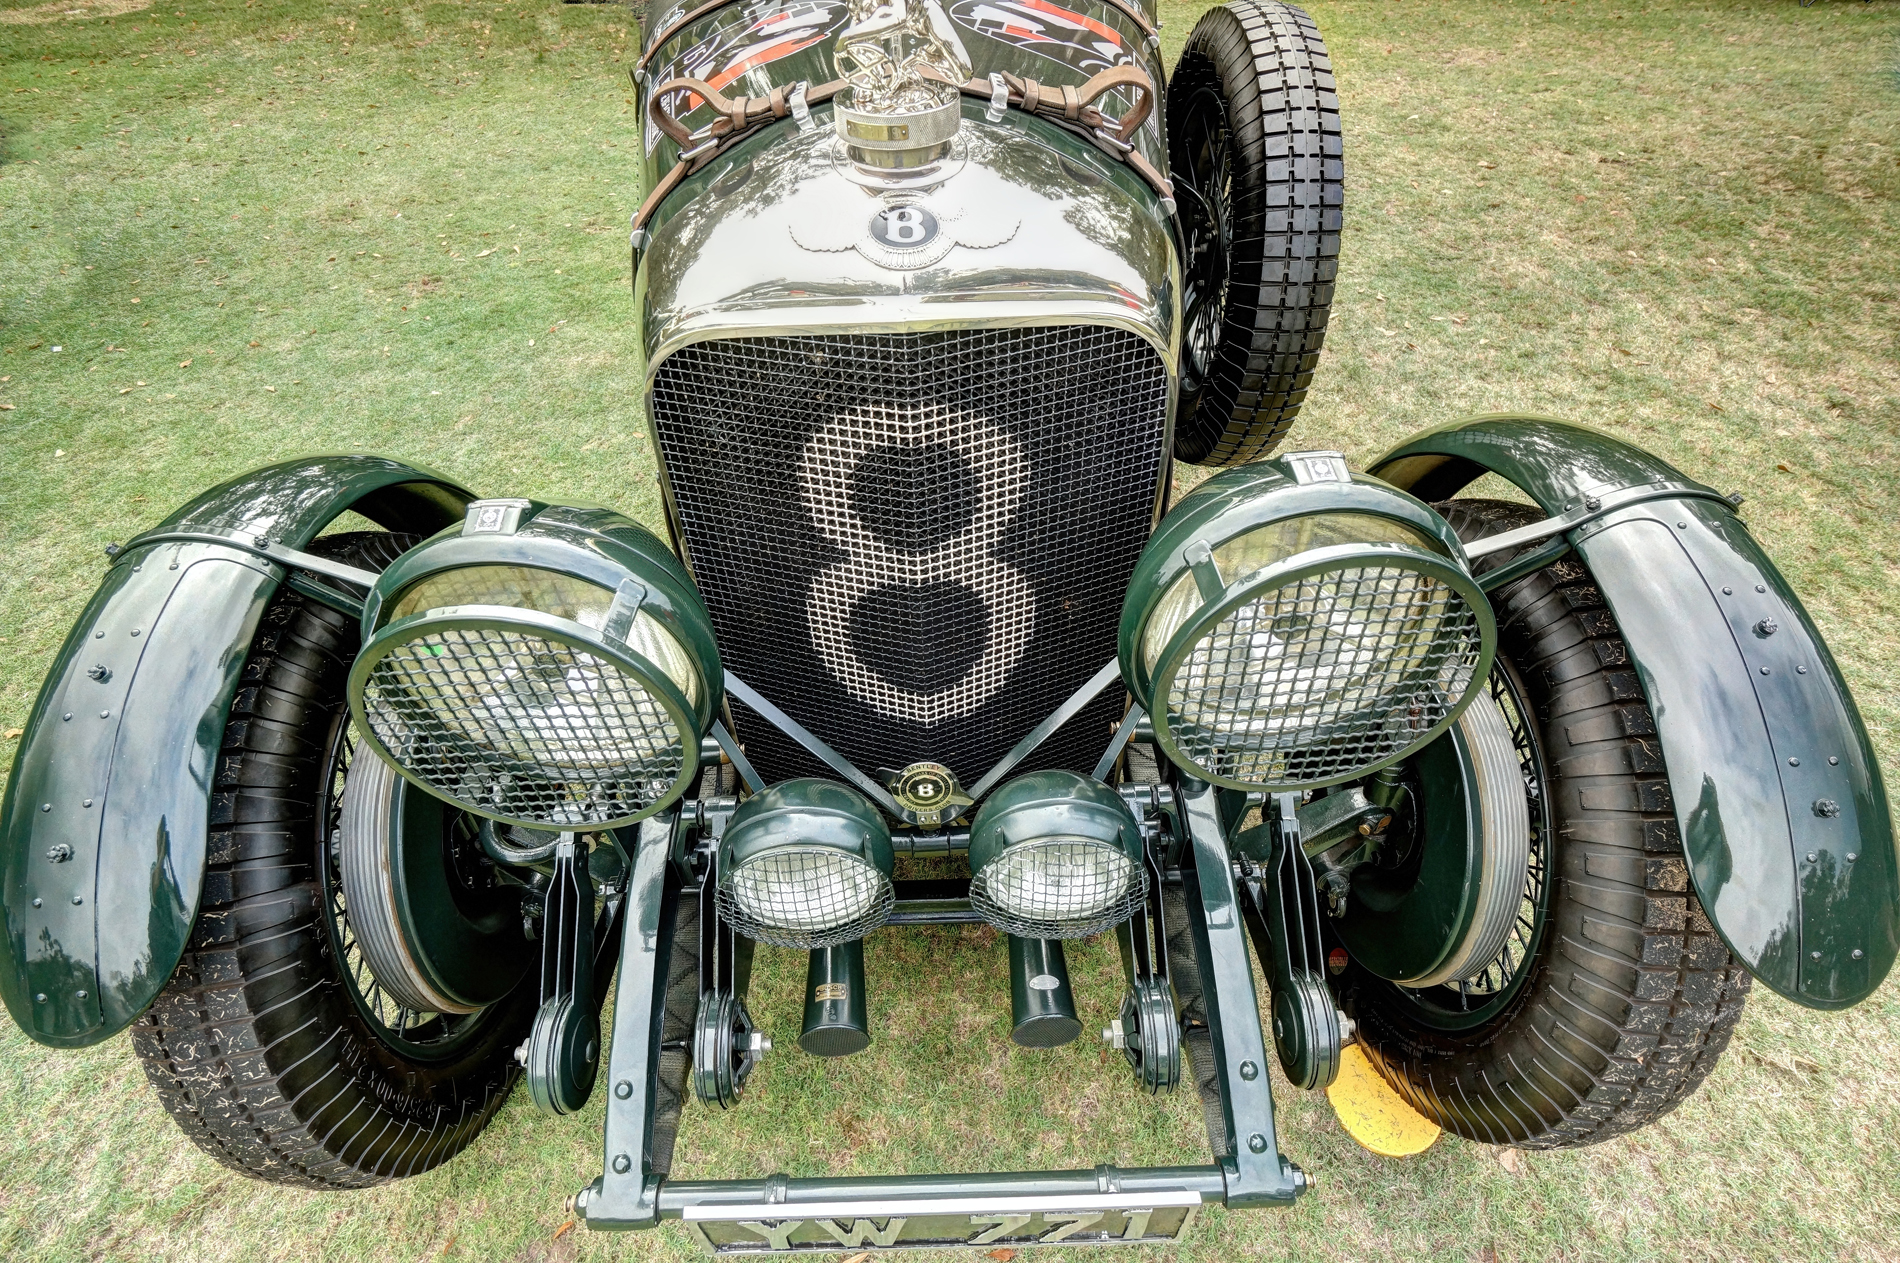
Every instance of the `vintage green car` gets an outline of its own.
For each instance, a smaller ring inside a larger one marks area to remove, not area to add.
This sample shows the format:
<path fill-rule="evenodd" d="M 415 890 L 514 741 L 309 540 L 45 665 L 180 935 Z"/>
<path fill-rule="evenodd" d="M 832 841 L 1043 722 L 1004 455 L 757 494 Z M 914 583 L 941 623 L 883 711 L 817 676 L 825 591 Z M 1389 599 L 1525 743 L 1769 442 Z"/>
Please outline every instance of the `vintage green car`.
<path fill-rule="evenodd" d="M 1692 1093 L 1724 1050 L 1752 982 L 1820 1010 L 1869 997 L 1900 951 L 1900 868 L 1881 774 L 1842 675 L 1808 615 L 1725 496 L 1605 432 L 1534 415 L 1479 416 L 1421 433 L 1355 473 L 1337 451 L 1277 452 L 1315 373 L 1334 289 L 1345 183 L 1337 96 L 1323 40 L 1299 8 L 1239 0 L 1204 15 L 1166 76 L 1152 0 L 706 0 L 652 15 L 637 68 L 646 197 L 633 221 L 634 303 L 667 540 L 606 507 L 482 496 L 435 472 L 367 454 L 296 459 L 223 482 L 121 547 L 50 671 L 20 743 L 0 820 L 0 998 L 32 1039 L 84 1047 L 126 1030 L 164 1107 L 203 1150 L 246 1175 L 309 1188 L 354 1189 L 432 1169 L 470 1145 L 521 1079 L 546 1114 L 567 1115 L 606 1090 L 603 1172 L 571 1201 L 590 1229 L 637 1229 L 682 1219 L 718 1252 L 1173 1240 L 1203 1204 L 1289 1206 L 1310 1184 L 1276 1135 L 1268 1057 L 1306 1091 L 1359 1075 L 1420 1125 L 1495 1144 L 1574 1147 L 1645 1126 Z M 1015 1042 L 1048 1049 L 1082 1034 L 1063 943 L 1113 932 L 1127 985 L 1105 1038 L 1142 1092 L 1198 1091 L 1212 1153 L 1192 1167 L 712 1181 L 674 1177 L 674 1143 L 686 1097 L 733 1109 L 761 1056 L 849 1056 L 870 1044 L 864 956 L 889 932 L 985 922 L 1008 957 Z M 755 944 L 810 952 L 802 1029 L 773 1042 L 747 1009 Z M 1487 474 L 1516 487 L 1511 500 L 1456 498 Z M 1176 462 L 1221 468 L 1175 498 Z"/>

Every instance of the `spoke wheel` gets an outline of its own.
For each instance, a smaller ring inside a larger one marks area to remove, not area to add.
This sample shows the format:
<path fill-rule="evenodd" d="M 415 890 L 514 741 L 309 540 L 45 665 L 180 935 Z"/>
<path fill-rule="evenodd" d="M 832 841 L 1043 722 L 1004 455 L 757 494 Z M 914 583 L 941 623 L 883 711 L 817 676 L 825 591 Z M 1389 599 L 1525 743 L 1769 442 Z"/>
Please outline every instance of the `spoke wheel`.
<path fill-rule="evenodd" d="M 1187 255 L 1184 306 L 1183 389 L 1198 392 L 1209 377 L 1221 338 L 1228 300 L 1233 192 L 1231 134 L 1226 124 L 1225 104 L 1213 89 L 1204 87 L 1190 100 L 1188 116 L 1183 125 L 1187 165 L 1175 171 L 1186 228 Z"/>
<path fill-rule="evenodd" d="M 210 1157 L 247 1176 L 302 1188 L 360 1188 L 430 1170 L 470 1145 L 498 1111 L 520 1074 L 513 1053 L 528 1031 L 538 995 L 532 978 L 476 1013 L 448 1015 L 397 1004 L 364 963 L 330 847 L 337 823 L 335 808 L 354 756 L 346 725 L 345 681 L 360 640 L 357 620 L 284 588 L 262 612 L 228 719 L 215 782 L 204 895 L 187 949 L 163 992 L 130 1033 L 146 1075 L 172 1119 Z M 320 538 L 309 549 L 361 569 L 380 570 L 417 539 L 365 531 Z"/>
<path fill-rule="evenodd" d="M 393 1049 L 413 1057 L 432 1059 L 453 1055 L 481 1025 L 485 1008 L 468 1013 L 447 1013 L 409 1006 L 378 980 L 352 925 L 341 868 L 343 793 L 354 758 L 375 758 L 356 741 L 347 711 L 337 716 L 325 751 L 319 819 L 324 823 L 317 856 L 326 934 L 343 988 L 373 1031 Z M 466 813 L 455 812 L 448 827 L 456 832 L 450 850 L 456 854 L 479 849 L 478 823 Z"/>
<path fill-rule="evenodd" d="M 1367 1059 L 1414 1109 L 1452 1133 L 1485 1143 L 1547 1149 L 1596 1143 L 1638 1129 L 1675 1109 L 1712 1071 L 1742 1013 L 1750 978 L 1718 938 L 1691 890 L 1653 716 L 1630 667 L 1628 651 L 1599 587 L 1581 560 L 1571 556 L 1492 591 L 1504 673 L 1490 682 L 1528 781 L 1535 835 L 1515 924 L 1491 960 L 1449 985 L 1405 990 L 1349 963 L 1340 987 Z M 1524 526 L 1543 517 L 1533 505 L 1455 499 L 1437 507 L 1467 543 Z M 1512 559 L 1501 552 L 1479 560 L 1479 573 Z"/>
<path fill-rule="evenodd" d="M 1500 658 L 1489 680 L 1489 691 L 1509 725 L 1525 785 L 1530 818 L 1529 861 L 1516 919 L 1501 950 L 1476 972 L 1437 986 L 1414 989 L 1392 986 L 1395 1000 L 1408 1006 L 1420 1022 L 1443 1030 L 1461 1030 L 1482 1024 L 1499 1014 L 1528 978 L 1547 927 L 1549 908 L 1550 836 L 1547 807 L 1549 793 L 1542 748 L 1515 668 Z"/>

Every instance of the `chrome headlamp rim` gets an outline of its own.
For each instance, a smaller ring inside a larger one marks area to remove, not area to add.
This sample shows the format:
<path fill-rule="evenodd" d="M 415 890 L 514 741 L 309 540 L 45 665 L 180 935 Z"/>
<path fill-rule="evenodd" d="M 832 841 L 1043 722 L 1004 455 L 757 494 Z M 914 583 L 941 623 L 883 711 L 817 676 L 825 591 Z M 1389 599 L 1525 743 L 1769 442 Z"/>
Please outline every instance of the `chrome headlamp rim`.
<path fill-rule="evenodd" d="M 692 784 L 700 763 L 701 728 L 694 708 L 662 669 L 640 653 L 579 622 L 514 606 L 462 605 L 426 610 L 385 624 L 361 647 L 348 678 L 347 695 L 353 721 L 363 742 L 410 783 L 477 816 L 530 829 L 566 828 L 587 831 L 627 826 L 656 814 L 680 799 Z M 637 680 L 659 703 L 680 734 L 681 764 L 673 782 L 653 801 L 631 813 L 567 823 L 507 814 L 434 785 L 410 769 L 388 748 L 366 712 L 364 698 L 370 672 L 394 650 L 432 631 L 515 631 L 565 645 L 603 661 Z"/>
<path fill-rule="evenodd" d="M 1223 788 L 1268 792 L 1321 788 L 1359 779 L 1402 761 L 1451 727 L 1482 690 L 1497 652 L 1495 618 L 1488 599 L 1475 578 L 1452 559 L 1411 545 L 1386 542 L 1327 546 L 1307 551 L 1229 582 L 1218 597 L 1205 601 L 1183 621 L 1156 661 L 1153 671 L 1143 681 L 1157 745 L 1173 763 Z M 1166 698 L 1186 659 L 1230 614 L 1266 593 L 1323 574 L 1377 567 L 1401 568 L 1423 573 L 1442 583 L 1464 600 L 1478 624 L 1479 654 L 1464 692 L 1433 726 L 1416 734 L 1409 743 L 1378 759 L 1331 776 L 1281 782 L 1240 780 L 1208 768 L 1179 745 Z"/>

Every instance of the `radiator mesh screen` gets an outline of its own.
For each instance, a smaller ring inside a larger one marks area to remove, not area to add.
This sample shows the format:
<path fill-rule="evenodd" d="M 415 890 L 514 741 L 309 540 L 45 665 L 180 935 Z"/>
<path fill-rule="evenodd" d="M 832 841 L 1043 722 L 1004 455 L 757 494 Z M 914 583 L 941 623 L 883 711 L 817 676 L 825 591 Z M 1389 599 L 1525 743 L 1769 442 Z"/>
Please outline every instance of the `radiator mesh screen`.
<path fill-rule="evenodd" d="M 1161 359 L 1134 333 L 1083 325 L 938 333 L 749 338 L 703 342 L 674 353 L 657 372 L 650 405 L 684 543 L 728 667 L 868 772 L 928 760 L 946 764 L 968 785 L 1116 653 L 1116 626 L 1126 582 L 1147 536 L 1163 459 L 1167 382 Z M 1058 732 L 1026 766 L 1088 770 L 1101 752 L 1124 697 L 1112 689 Z M 786 738 L 735 703 L 741 739 L 766 780 L 827 772 Z"/>

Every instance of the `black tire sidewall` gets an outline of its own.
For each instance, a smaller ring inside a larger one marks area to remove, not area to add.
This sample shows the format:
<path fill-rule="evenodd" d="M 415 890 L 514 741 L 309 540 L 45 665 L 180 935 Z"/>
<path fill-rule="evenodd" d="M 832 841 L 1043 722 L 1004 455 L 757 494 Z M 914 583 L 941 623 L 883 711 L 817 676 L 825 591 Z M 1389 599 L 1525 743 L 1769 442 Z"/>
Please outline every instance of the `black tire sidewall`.
<path fill-rule="evenodd" d="M 1232 168 L 1231 240 L 1224 320 L 1205 380 L 1191 383 L 1184 372 L 1176 413 L 1175 456 L 1189 463 L 1233 466 L 1263 457 L 1276 448 L 1302 408 L 1322 346 L 1336 279 L 1344 183 L 1339 109 L 1331 65 L 1318 30 L 1302 10 L 1275 0 L 1238 0 L 1201 16 L 1167 87 L 1170 170 L 1178 184 L 1190 168 L 1187 142 L 1198 102 L 1224 100 Z M 1176 200 L 1191 204 L 1194 195 L 1183 191 Z M 1200 212 L 1185 204 L 1184 216 Z"/>

